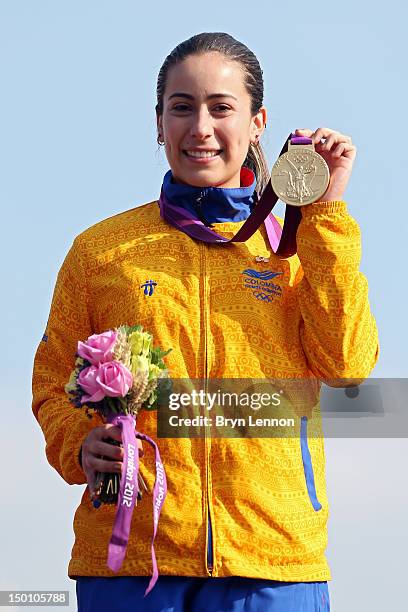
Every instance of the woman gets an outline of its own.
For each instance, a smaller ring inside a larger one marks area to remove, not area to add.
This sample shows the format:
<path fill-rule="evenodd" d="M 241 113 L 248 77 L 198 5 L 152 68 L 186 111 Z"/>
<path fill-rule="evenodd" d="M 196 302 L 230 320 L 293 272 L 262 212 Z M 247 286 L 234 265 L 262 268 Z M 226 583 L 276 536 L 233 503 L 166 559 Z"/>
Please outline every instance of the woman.
<path fill-rule="evenodd" d="M 342 199 L 357 151 L 350 138 L 330 128 L 299 129 L 296 134 L 310 137 L 330 168 L 330 184 L 319 202 L 304 206 L 297 234 L 298 254 L 282 260 L 272 253 L 263 224 L 245 243 L 208 245 L 165 221 L 156 200 L 97 223 L 77 236 L 59 272 L 46 332 L 36 354 L 33 381 L 33 411 L 45 434 L 48 460 L 69 484 L 88 484 L 74 519 L 75 540 L 68 574 L 77 581 L 78 610 L 239 610 L 304 611 L 329 610 L 327 581 L 331 578 L 326 559 L 328 505 L 325 486 L 323 439 L 307 437 L 307 416 L 298 423 L 298 436 L 274 438 L 161 438 L 158 442 L 167 476 L 168 493 L 161 515 L 155 546 L 160 577 L 153 591 L 142 600 L 151 572 L 150 546 L 152 530 L 151 499 L 146 494 L 134 513 L 126 559 L 116 575 L 106 565 L 107 550 L 116 508 L 105 504 L 96 511 L 90 500 L 96 471 L 120 471 L 123 450 L 102 440 L 108 436 L 120 441 L 120 430 L 95 418 L 91 420 L 68 403 L 63 388 L 71 370 L 78 340 L 120 325 L 142 323 L 161 347 L 174 347 L 166 359 L 171 376 L 178 379 L 251 378 L 331 379 L 333 385 L 341 385 L 341 379 L 365 379 L 375 365 L 378 354 L 377 328 L 369 307 L 367 281 L 359 270 L 360 231 Z M 166 59 L 158 76 L 156 113 L 159 144 L 164 145 L 170 167 L 161 185 L 168 201 L 181 206 L 226 238 L 234 236 L 254 207 L 270 177 L 259 140 L 266 126 L 262 72 L 255 55 L 244 45 L 225 33 L 202 33 L 182 42 Z M 154 438 L 157 434 L 157 414 L 149 412 L 138 416 L 138 429 Z M 155 474 L 153 453 L 144 453 L 140 470 L 151 491 Z M 247 272 L 272 276 L 275 289 L 268 293 L 247 280 Z"/>

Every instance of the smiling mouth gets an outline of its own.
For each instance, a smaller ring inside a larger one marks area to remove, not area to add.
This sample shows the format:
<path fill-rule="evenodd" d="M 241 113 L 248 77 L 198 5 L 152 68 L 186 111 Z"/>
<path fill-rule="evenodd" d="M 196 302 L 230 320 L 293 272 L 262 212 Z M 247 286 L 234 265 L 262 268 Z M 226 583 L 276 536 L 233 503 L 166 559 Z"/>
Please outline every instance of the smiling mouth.
<path fill-rule="evenodd" d="M 182 150 L 183 154 L 190 158 L 201 159 L 212 158 L 217 156 L 221 154 L 223 151 L 221 148 L 220 150 L 202 151 L 192 151 Z"/>

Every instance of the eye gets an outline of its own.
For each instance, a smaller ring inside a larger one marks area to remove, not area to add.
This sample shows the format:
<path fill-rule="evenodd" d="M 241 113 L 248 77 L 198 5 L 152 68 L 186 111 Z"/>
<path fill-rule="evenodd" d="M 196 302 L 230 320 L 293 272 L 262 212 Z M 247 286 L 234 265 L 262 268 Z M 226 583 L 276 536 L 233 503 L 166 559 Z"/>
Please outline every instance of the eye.
<path fill-rule="evenodd" d="M 181 103 L 174 105 L 172 110 L 180 112 L 182 112 L 186 111 L 190 109 L 189 105 Z M 226 112 L 230 110 L 230 107 L 224 104 L 219 104 L 214 107 L 214 111 L 217 112 L 222 112 L 222 113 Z"/>

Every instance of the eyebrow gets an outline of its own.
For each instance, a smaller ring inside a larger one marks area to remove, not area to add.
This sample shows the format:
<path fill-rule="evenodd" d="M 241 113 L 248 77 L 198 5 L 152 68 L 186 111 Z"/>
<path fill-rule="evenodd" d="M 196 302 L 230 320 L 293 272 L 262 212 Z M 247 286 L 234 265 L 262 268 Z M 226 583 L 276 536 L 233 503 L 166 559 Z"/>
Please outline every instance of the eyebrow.
<path fill-rule="evenodd" d="M 207 99 L 211 99 L 215 98 L 226 97 L 232 98 L 237 101 L 239 100 L 236 97 L 231 94 L 223 93 L 215 93 L 208 96 L 207 95 Z M 169 96 L 168 100 L 172 99 L 174 97 L 179 97 L 186 98 L 190 100 L 194 100 L 194 96 L 191 95 L 186 93 L 180 92 L 176 92 Z"/>

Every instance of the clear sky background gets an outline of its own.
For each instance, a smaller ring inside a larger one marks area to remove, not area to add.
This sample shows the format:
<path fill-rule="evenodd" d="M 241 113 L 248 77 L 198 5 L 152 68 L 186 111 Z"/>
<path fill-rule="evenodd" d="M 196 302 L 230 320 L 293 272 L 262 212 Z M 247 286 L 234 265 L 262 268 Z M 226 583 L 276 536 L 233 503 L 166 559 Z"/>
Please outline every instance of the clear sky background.
<path fill-rule="evenodd" d="M 75 609 L 75 583 L 66 576 L 73 539 L 72 518 L 84 487 L 68 486 L 46 462 L 43 435 L 31 412 L 31 373 L 34 354 L 45 327 L 57 273 L 75 236 L 98 221 L 158 197 L 163 176 L 168 167 L 163 149 L 157 146 L 154 109 L 157 73 L 167 54 L 181 41 L 202 31 L 227 31 L 255 51 L 263 68 L 268 122 L 262 141 L 271 167 L 289 133 L 298 127 L 328 127 L 350 135 L 357 147 L 357 158 L 345 197 L 350 211 L 361 226 L 363 246 L 361 269 L 369 279 L 371 305 L 380 331 L 381 355 L 372 378 L 403 378 L 407 376 L 407 335 L 404 314 L 408 297 L 405 264 L 407 189 L 403 177 L 407 174 L 406 119 L 407 95 L 406 48 L 407 5 L 393 0 L 376 6 L 366 2 L 278 2 L 263 1 L 142 3 L 129 0 L 9 0 L 0 0 L 0 198 L 2 226 L 1 255 L 3 289 L 0 309 L 5 347 L 1 355 L 3 456 L 1 514 L 0 589 L 70 589 L 71 611 Z M 330 507 L 328 556 L 334 579 L 329 585 L 334 612 L 399 610 L 405 600 L 408 498 L 406 481 L 407 439 L 326 439 L 327 479 Z"/>

